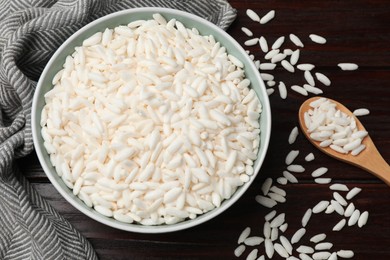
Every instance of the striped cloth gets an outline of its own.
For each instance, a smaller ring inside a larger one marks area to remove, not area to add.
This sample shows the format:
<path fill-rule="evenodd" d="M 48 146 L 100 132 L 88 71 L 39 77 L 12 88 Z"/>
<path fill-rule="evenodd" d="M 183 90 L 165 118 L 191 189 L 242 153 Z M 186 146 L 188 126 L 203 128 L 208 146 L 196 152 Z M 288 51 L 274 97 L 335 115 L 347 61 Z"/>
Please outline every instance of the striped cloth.
<path fill-rule="evenodd" d="M 146 6 L 155 6 L 175 8 L 197 14 L 225 29 L 232 23 L 236 15 L 236 11 L 224 0 L 89 0 L 6 0 L 0 2 L 0 187 L 0 259 L 98 259 L 90 243 L 66 220 L 61 216 L 35 191 L 18 170 L 15 160 L 32 152 L 33 146 L 30 115 L 32 99 L 38 78 L 45 65 L 54 52 L 70 35 L 83 26 L 97 18 L 113 12 L 130 8 Z"/>

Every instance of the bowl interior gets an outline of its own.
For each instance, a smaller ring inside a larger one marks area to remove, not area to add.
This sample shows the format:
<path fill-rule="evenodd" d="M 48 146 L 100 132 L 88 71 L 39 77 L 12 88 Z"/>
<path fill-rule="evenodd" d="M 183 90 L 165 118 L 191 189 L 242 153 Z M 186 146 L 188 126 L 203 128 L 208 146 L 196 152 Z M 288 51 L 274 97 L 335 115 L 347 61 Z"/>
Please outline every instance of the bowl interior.
<path fill-rule="evenodd" d="M 56 52 L 46 66 L 39 80 L 34 97 L 32 111 L 32 127 L 35 149 L 40 162 L 45 172 L 52 183 L 65 199 L 80 211 L 92 218 L 102 223 L 119 229 L 136 232 L 147 233 L 159 233 L 175 231 L 191 227 L 204 222 L 214 217 L 224 211 L 240 198 L 254 180 L 263 162 L 269 143 L 271 127 L 271 117 L 269 101 L 264 84 L 260 77 L 259 73 L 253 63 L 240 45 L 230 36 L 225 32 L 213 24 L 197 16 L 180 11 L 163 8 L 136 8 L 115 13 L 101 18 L 92 22 L 78 31 L 67 40 Z M 220 207 L 214 209 L 192 220 L 187 220 L 173 225 L 145 226 L 137 224 L 126 224 L 101 215 L 87 206 L 76 196 L 72 192 L 63 182 L 51 164 L 49 156 L 43 145 L 43 139 L 40 133 L 41 129 L 40 123 L 41 117 L 41 112 L 45 104 L 44 94 L 49 91 L 53 87 L 51 83 L 54 76 L 62 67 L 67 56 L 73 53 L 76 46 L 82 45 L 83 40 L 97 32 L 102 31 L 107 28 L 113 28 L 119 25 L 127 25 L 130 21 L 152 19 L 153 13 L 160 13 L 168 20 L 174 18 L 180 21 L 188 28 L 197 28 L 202 35 L 213 35 L 227 50 L 231 54 L 235 56 L 244 63 L 246 76 L 252 82 L 251 86 L 255 91 L 262 105 L 263 109 L 260 120 L 261 137 L 258 157 L 254 163 L 254 174 L 249 181 L 239 188 L 229 200 L 225 200 Z"/>

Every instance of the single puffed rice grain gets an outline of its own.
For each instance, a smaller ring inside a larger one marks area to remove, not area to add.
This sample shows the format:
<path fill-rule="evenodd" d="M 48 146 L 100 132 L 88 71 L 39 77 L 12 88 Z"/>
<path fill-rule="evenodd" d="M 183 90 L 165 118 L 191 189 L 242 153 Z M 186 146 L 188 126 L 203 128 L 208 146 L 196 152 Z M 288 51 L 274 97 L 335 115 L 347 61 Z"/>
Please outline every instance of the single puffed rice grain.
<path fill-rule="evenodd" d="M 311 254 L 314 253 L 314 249 L 313 248 L 309 246 L 302 245 L 300 246 L 295 250 L 299 253 L 307 254 Z"/>
<path fill-rule="evenodd" d="M 326 86 L 330 86 L 331 82 L 329 78 L 325 75 L 322 73 L 316 72 L 315 75 L 318 81 L 319 81 Z"/>
<path fill-rule="evenodd" d="M 290 242 L 285 236 L 281 235 L 279 238 L 280 241 L 282 245 L 289 255 L 292 255 L 293 248 Z"/>
<path fill-rule="evenodd" d="M 346 219 L 343 219 L 339 221 L 332 229 L 334 231 L 339 231 L 344 227 L 346 223 Z"/>
<path fill-rule="evenodd" d="M 324 200 L 319 202 L 313 207 L 312 212 L 315 214 L 322 212 L 328 207 L 329 203 L 329 201 L 326 201 Z"/>
<path fill-rule="evenodd" d="M 252 31 L 245 27 L 242 27 L 241 29 L 247 36 L 252 37 L 253 35 Z"/>
<path fill-rule="evenodd" d="M 298 180 L 294 175 L 287 171 L 283 171 L 283 176 L 291 183 L 298 183 Z"/>
<path fill-rule="evenodd" d="M 353 63 L 339 63 L 338 66 L 339 67 L 343 70 L 345 71 L 349 71 L 356 70 L 358 69 L 358 65 Z"/>
<path fill-rule="evenodd" d="M 241 233 L 238 239 L 238 242 L 237 243 L 239 244 L 244 242 L 246 238 L 250 235 L 251 229 L 250 227 L 246 227 Z"/>
<path fill-rule="evenodd" d="M 367 221 L 368 221 L 369 213 L 366 211 L 364 211 L 360 216 L 358 220 L 358 226 L 361 227 L 365 225 L 366 225 Z"/>
<path fill-rule="evenodd" d="M 271 49 L 279 49 L 284 42 L 285 38 L 286 37 L 282 36 L 280 37 L 272 44 Z"/>
<path fill-rule="evenodd" d="M 259 20 L 260 24 L 265 24 L 272 20 L 275 16 L 275 12 L 276 11 L 272 10 L 270 11 Z"/>
<path fill-rule="evenodd" d="M 313 153 L 310 153 L 305 157 L 305 161 L 309 162 L 314 160 L 315 158 Z"/>
<path fill-rule="evenodd" d="M 247 16 L 254 21 L 259 22 L 260 22 L 260 18 L 258 14 L 256 13 L 251 9 L 247 9 L 246 12 Z"/>
<path fill-rule="evenodd" d="M 337 250 L 337 255 L 342 258 L 352 258 L 354 256 L 354 252 L 350 250 L 339 250 L 338 252 Z"/>
<path fill-rule="evenodd" d="M 355 187 L 347 193 L 346 198 L 347 200 L 351 200 L 354 197 L 361 192 L 362 189 L 357 187 Z"/>
<path fill-rule="evenodd" d="M 246 259 L 247 260 L 256 260 L 257 258 L 258 253 L 258 249 L 253 249 L 248 255 Z"/>
<path fill-rule="evenodd" d="M 324 252 L 317 252 L 312 255 L 312 258 L 315 260 L 323 260 L 328 259 L 331 255 L 331 253 L 329 252 L 322 251 Z"/>
<path fill-rule="evenodd" d="M 260 195 L 257 195 L 255 198 L 256 201 L 260 204 L 268 208 L 270 208 L 274 207 L 277 203 L 276 201 L 270 198 L 265 197 Z"/>
<path fill-rule="evenodd" d="M 267 53 L 269 50 L 268 44 L 266 39 L 262 36 L 259 39 L 259 43 L 261 50 L 265 53 Z"/>
<path fill-rule="evenodd" d="M 293 144 L 296 140 L 296 139 L 298 136 L 298 127 L 295 126 L 291 131 L 289 135 L 289 136 L 288 140 L 289 144 Z"/>
<path fill-rule="evenodd" d="M 307 90 L 306 90 L 302 87 L 297 85 L 293 85 L 292 84 L 291 89 L 294 91 L 304 96 L 308 96 L 308 94 Z"/>
<path fill-rule="evenodd" d="M 290 33 L 292 34 L 289 34 L 289 37 L 292 42 L 298 47 L 304 47 L 304 45 L 300 39 L 299 37 L 294 34 Z"/>
<path fill-rule="evenodd" d="M 291 239 L 291 244 L 295 244 L 298 243 L 305 234 L 306 233 L 306 229 L 305 228 L 301 228 L 295 232 Z"/>
<path fill-rule="evenodd" d="M 275 251 L 282 257 L 285 258 L 287 258 L 289 255 L 285 248 L 280 244 L 279 243 L 275 243 L 274 246 Z"/>
<path fill-rule="evenodd" d="M 240 257 L 244 252 L 246 248 L 245 245 L 240 245 L 234 250 L 234 254 L 236 257 Z"/>
<path fill-rule="evenodd" d="M 324 44 L 326 43 L 326 39 L 323 37 L 316 34 L 310 34 L 309 36 L 312 41 L 319 44 Z"/>
<path fill-rule="evenodd" d="M 361 108 L 354 110 L 353 113 L 355 116 L 362 116 L 369 115 L 370 113 L 370 111 L 368 109 L 364 108 Z"/>
<path fill-rule="evenodd" d="M 356 209 L 355 210 L 350 217 L 348 221 L 348 226 L 350 226 L 354 225 L 358 222 L 360 215 L 360 210 Z"/>
<path fill-rule="evenodd" d="M 306 227 L 306 226 L 308 223 L 311 217 L 312 213 L 312 209 L 308 209 L 305 213 L 304 216 L 303 216 L 301 221 L 302 227 Z"/>

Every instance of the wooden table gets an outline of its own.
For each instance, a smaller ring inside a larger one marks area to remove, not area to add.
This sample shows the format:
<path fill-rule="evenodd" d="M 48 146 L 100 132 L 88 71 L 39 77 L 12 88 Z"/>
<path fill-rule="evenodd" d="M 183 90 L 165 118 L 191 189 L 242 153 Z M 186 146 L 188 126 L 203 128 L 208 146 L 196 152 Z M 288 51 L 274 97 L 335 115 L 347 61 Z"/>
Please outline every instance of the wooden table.
<path fill-rule="evenodd" d="M 256 195 L 261 193 L 260 188 L 264 180 L 269 177 L 275 179 L 281 176 L 286 167 L 284 160 L 287 153 L 293 148 L 301 152 L 295 163 L 303 164 L 307 172 L 295 175 L 299 178 L 299 184 L 278 185 L 287 192 L 287 203 L 279 204 L 274 208 L 279 213 L 286 212 L 286 220 L 289 225 L 285 235 L 290 238 L 295 231 L 301 227 L 301 219 L 305 211 L 321 200 L 329 200 L 333 197 L 328 185 L 315 184 L 310 174 L 315 169 L 321 166 L 329 167 L 329 172 L 325 175 L 333 179 L 331 183 L 344 183 L 350 188 L 361 187 L 363 191 L 352 200 L 357 208 L 370 213 L 367 225 L 361 228 L 356 226 L 346 227 L 338 233 L 331 229 L 342 217 L 337 214 L 317 214 L 312 217 L 307 227 L 307 232 L 300 243 L 310 245 L 309 239 L 312 235 L 323 232 L 328 235 L 326 240 L 334 244 L 332 250 L 349 249 L 355 252 L 355 259 L 390 259 L 390 188 L 367 172 L 335 160 L 315 150 L 311 144 L 300 134 L 294 145 L 289 145 L 287 141 L 290 130 L 298 125 L 297 114 L 299 106 L 307 98 L 289 90 L 287 100 L 281 100 L 276 87 L 275 92 L 270 98 L 272 109 L 272 136 L 267 156 L 259 174 L 251 187 L 235 205 L 212 221 L 190 229 L 178 232 L 165 234 L 141 234 L 121 231 L 100 224 L 82 214 L 63 199 L 47 179 L 40 166 L 35 153 L 19 161 L 22 170 L 39 193 L 82 233 L 93 245 L 101 259 L 236 259 L 233 252 L 237 245 L 237 239 L 242 230 L 248 226 L 252 228 L 252 235 L 261 235 L 265 216 L 270 210 L 258 204 L 254 199 Z M 366 107 L 372 114 L 360 118 L 386 161 L 390 162 L 390 10 L 389 1 L 384 0 L 326 1 L 279 1 L 231 0 L 230 4 L 238 10 L 238 17 L 228 31 L 233 36 L 242 44 L 249 38 L 240 30 L 242 26 L 249 27 L 257 37 L 264 35 L 270 44 L 280 36 L 287 36 L 291 33 L 298 35 L 306 45 L 301 51 L 300 63 L 310 62 L 316 65 L 316 71 L 326 74 L 333 81 L 330 87 L 320 85 L 326 96 L 342 102 L 351 109 Z M 282 79 L 288 87 L 294 84 L 302 85 L 304 81 L 302 71 L 291 74 L 280 67 L 273 73 L 277 82 Z M 247 8 L 253 9 L 261 16 L 273 9 L 277 12 L 275 19 L 263 26 L 250 20 L 245 13 Z M 356 62 L 360 68 L 356 71 L 342 71 L 336 65 L 341 62 Z M 312 32 L 323 36 L 328 40 L 325 45 L 313 44 L 308 37 Z M 259 255 L 264 253 L 264 244 L 255 247 L 248 247 L 240 259 L 244 259 L 253 248 L 259 248 Z M 259 59 L 263 60 L 264 54 L 256 47 L 247 48 Z M 304 155 L 314 152 L 315 160 L 309 163 L 304 161 Z M 283 48 L 294 48 L 290 41 L 286 40 Z M 273 259 L 281 259 L 276 253 Z"/>

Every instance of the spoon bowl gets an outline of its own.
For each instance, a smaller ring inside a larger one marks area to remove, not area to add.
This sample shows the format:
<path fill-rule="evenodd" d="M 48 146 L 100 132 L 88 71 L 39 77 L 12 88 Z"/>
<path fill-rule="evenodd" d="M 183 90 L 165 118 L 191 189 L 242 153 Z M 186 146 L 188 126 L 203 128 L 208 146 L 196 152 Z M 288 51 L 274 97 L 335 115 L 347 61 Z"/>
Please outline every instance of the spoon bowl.
<path fill-rule="evenodd" d="M 368 134 L 361 142 L 367 147 L 361 152 L 355 156 L 350 153 L 344 154 L 335 151 L 329 147 L 321 147 L 319 141 L 316 141 L 311 138 L 305 123 L 304 118 L 304 114 L 311 108 L 309 104 L 317 100 L 322 97 L 312 97 L 314 98 L 307 99 L 301 106 L 299 110 L 299 123 L 302 130 L 304 134 L 311 143 L 320 150 L 326 154 L 332 157 L 347 163 L 351 164 L 367 171 L 371 173 L 382 180 L 388 185 L 390 186 L 390 167 L 380 154 L 370 136 Z M 350 110 L 340 103 L 331 99 L 327 98 L 330 101 L 336 104 L 336 108 L 342 112 L 355 119 L 358 130 L 366 130 L 362 124 L 359 120 Z"/>

